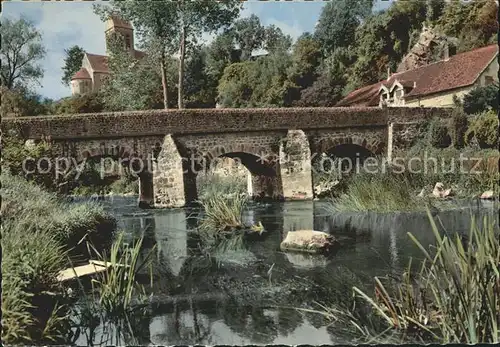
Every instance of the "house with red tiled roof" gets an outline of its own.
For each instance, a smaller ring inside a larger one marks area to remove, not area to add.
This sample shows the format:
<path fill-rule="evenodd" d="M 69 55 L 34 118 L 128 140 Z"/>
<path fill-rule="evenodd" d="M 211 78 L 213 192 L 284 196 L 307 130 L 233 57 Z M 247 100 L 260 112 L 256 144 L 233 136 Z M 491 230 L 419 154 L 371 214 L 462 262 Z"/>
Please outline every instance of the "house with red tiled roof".
<path fill-rule="evenodd" d="M 71 85 L 71 89 L 73 95 L 90 93 L 96 91 L 100 88 L 105 77 L 109 75 L 108 60 L 108 56 L 93 54 L 85 52 L 80 70 L 72 76 Z M 134 30 L 131 24 L 117 17 L 113 16 L 106 21 L 105 33 L 107 40 L 107 45 L 106 49 L 109 54 L 108 38 L 117 33 L 121 34 L 124 39 L 124 49 L 137 59 L 140 59 L 145 56 L 145 53 L 134 48 Z"/>
<path fill-rule="evenodd" d="M 414 69 L 392 74 L 387 79 L 374 84 L 363 87 L 352 92 L 336 104 L 336 106 L 376 106 L 433 107 L 454 107 L 454 97 L 461 99 L 475 87 L 498 83 L 498 45 L 494 44 L 451 56 L 446 49 L 442 60 Z"/>

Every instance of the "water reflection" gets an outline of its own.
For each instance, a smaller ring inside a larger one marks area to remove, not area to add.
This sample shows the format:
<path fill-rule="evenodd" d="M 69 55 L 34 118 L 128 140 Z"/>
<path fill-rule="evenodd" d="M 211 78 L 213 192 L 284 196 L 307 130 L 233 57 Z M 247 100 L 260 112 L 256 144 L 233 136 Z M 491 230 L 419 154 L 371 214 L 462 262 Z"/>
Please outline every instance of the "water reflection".
<path fill-rule="evenodd" d="M 244 254 L 228 254 L 218 261 L 194 255 L 190 250 L 190 239 L 187 231 L 196 227 L 196 209 L 154 210 L 147 214 L 137 208 L 135 198 L 114 198 L 113 202 L 105 201 L 107 208 L 119 218 L 120 228 L 126 231 L 129 241 L 144 235 L 144 254 L 156 244 L 155 280 L 151 302 L 152 315 L 133 323 L 133 334 L 122 334 L 123 341 L 113 341 L 106 344 L 142 344 L 151 343 L 160 345 L 185 344 L 314 344 L 350 343 L 334 331 L 330 331 L 321 316 L 301 313 L 288 307 L 311 306 L 313 302 L 333 301 L 342 303 L 354 285 L 364 288 L 373 288 L 373 277 L 401 271 L 407 265 L 409 257 L 421 258 L 420 252 L 408 237 L 407 232 L 412 232 L 425 247 L 434 241 L 426 213 L 364 214 L 331 214 L 326 211 L 324 202 L 295 202 L 276 204 L 254 204 L 243 218 L 251 224 L 261 221 L 267 233 L 265 240 L 252 243 Z M 328 257 L 280 252 L 279 245 L 287 231 L 300 229 L 312 229 L 331 232 L 340 238 L 347 232 L 370 231 L 370 236 L 347 245 Z M 458 210 L 441 212 L 437 215 L 443 232 L 468 232 L 472 214 L 480 223 L 482 216 L 489 215 L 499 220 L 495 206 L 469 204 Z M 92 341 L 96 344 L 105 332 L 101 325 Z M 76 344 L 89 344 L 82 335 Z"/>

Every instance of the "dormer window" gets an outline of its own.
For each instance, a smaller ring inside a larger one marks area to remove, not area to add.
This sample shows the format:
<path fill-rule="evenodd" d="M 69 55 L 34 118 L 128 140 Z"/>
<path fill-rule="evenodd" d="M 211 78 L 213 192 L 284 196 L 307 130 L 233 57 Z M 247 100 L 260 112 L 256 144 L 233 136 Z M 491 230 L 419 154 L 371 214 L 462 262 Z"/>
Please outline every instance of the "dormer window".
<path fill-rule="evenodd" d="M 131 40 L 130 35 L 125 35 L 125 43 L 126 49 L 130 49 L 131 47 Z"/>
<path fill-rule="evenodd" d="M 490 85 L 494 83 L 494 80 L 493 76 L 485 76 L 484 79 L 484 85 L 486 86 Z"/>

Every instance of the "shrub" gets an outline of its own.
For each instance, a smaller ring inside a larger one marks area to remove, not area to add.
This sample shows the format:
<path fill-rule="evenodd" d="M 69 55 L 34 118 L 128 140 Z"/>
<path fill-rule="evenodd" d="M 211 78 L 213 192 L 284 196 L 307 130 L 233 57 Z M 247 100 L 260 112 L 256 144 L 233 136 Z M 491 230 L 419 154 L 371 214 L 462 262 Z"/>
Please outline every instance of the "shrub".
<path fill-rule="evenodd" d="M 450 132 L 452 143 L 455 148 L 463 148 L 465 142 L 464 140 L 465 134 L 468 128 L 468 119 L 465 113 L 460 110 L 461 109 L 456 108 L 453 113 L 451 124 Z"/>
<path fill-rule="evenodd" d="M 4 221 L 15 222 L 22 230 L 23 226 L 26 230 L 41 231 L 48 230 L 58 242 L 58 244 L 70 249 L 75 247 L 82 239 L 87 238 L 95 241 L 97 245 L 106 245 L 111 238 L 117 224 L 115 219 L 104 211 L 103 207 L 93 202 L 88 202 L 80 204 L 73 204 L 59 201 L 56 195 L 48 192 L 33 184 L 21 178 L 2 172 L 2 210 L 2 217 Z M 81 251 L 83 245 L 78 246 Z"/>
<path fill-rule="evenodd" d="M 498 148 L 498 128 L 499 124 L 498 117 L 496 113 L 492 111 L 488 111 L 481 114 L 473 118 L 470 123 L 470 126 L 465 135 L 465 140 L 467 144 L 472 144 L 475 139 L 481 148 Z"/>
<path fill-rule="evenodd" d="M 54 106 L 54 114 L 68 114 L 89 113 L 102 112 L 104 108 L 102 97 L 98 94 L 94 93 L 92 94 L 76 95 L 59 100 Z"/>
<path fill-rule="evenodd" d="M 498 111 L 499 102 L 498 99 L 498 84 L 492 84 L 492 85 L 474 88 L 470 93 L 464 96 L 463 101 L 463 108 L 465 113 L 470 114 L 476 114 L 484 112 L 491 110 Z"/>
<path fill-rule="evenodd" d="M 449 133 L 449 129 L 446 125 L 436 122 L 434 123 L 433 123 L 430 130 L 431 132 L 431 145 L 438 148 L 445 148 L 450 146 L 452 142 L 452 140 Z"/>

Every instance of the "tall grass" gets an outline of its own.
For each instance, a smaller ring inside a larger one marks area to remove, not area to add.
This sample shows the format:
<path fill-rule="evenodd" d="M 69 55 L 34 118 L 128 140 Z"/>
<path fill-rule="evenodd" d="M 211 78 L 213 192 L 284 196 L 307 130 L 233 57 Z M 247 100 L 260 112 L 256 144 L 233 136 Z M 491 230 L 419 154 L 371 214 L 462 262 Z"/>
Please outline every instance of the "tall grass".
<path fill-rule="evenodd" d="M 200 201 L 204 209 L 204 213 L 199 225 L 199 227 L 202 231 L 225 232 L 231 231 L 236 229 L 240 229 L 244 227 L 242 217 L 244 209 L 249 199 L 244 194 L 236 193 L 229 195 L 219 192 L 220 193 L 215 193 Z"/>
<path fill-rule="evenodd" d="M 57 277 L 60 271 L 66 267 L 65 252 L 49 230 L 31 230 L 13 221 L 3 222 L 2 231 L 2 328 L 2 340 L 6 343 L 26 343 L 36 340 L 46 340 L 55 339 L 62 336 L 63 332 L 49 331 L 48 327 L 54 319 L 53 314 L 57 308 L 52 304 L 53 295 L 61 292 Z"/>
<path fill-rule="evenodd" d="M 63 302 L 57 302 L 64 299 L 64 291 L 57 279 L 60 271 L 68 267 L 67 257 L 70 251 L 86 238 L 97 240 L 109 241 L 117 222 L 100 207 L 89 203 L 81 205 L 71 204 L 59 200 L 57 196 L 44 190 L 20 177 L 13 176 L 3 172 L 1 176 L 2 184 L 2 204 L 1 208 L 2 220 L 2 311 L 2 340 L 6 343 L 27 343 L 33 341 L 44 341 L 62 338 L 68 330 L 60 329 L 64 324 L 66 307 Z"/>
<path fill-rule="evenodd" d="M 336 212 L 347 211 L 371 211 L 380 212 L 403 211 L 411 211 L 424 209 L 425 205 L 421 199 L 417 197 L 418 192 L 405 177 L 386 174 L 375 175 L 371 174 L 360 174 L 351 178 L 346 192 L 335 198 L 331 198 L 329 206 L 331 210 Z"/>
<path fill-rule="evenodd" d="M 350 325 L 355 327 L 358 335 L 379 342 L 396 337 L 404 342 L 443 343 L 500 343 L 500 245 L 498 235 L 498 228 L 492 220 L 484 219 L 481 228 L 473 219 L 467 241 L 465 245 L 460 236 L 442 236 L 428 211 L 435 239 L 435 246 L 428 250 L 416 239 L 414 235 L 408 234 L 421 251 L 424 258 L 416 272 L 410 261 L 408 268 L 397 282 L 375 278 L 375 293 L 374 298 L 354 286 L 354 292 L 372 311 L 379 319 L 378 325 L 373 325 L 364 317 L 352 313 L 356 310 L 346 311 L 331 308 L 324 310 L 324 314 L 336 320 L 348 321 Z"/>
<path fill-rule="evenodd" d="M 2 202 L 1 213 L 4 221 L 11 221 L 23 228 L 35 231 L 50 231 L 59 245 L 63 245 L 67 249 L 79 248 L 79 252 L 72 253 L 81 253 L 86 248 L 83 240 L 87 239 L 98 245 L 108 245 L 116 228 L 116 220 L 112 216 L 105 212 L 102 206 L 94 202 L 86 202 L 78 204 L 73 204 L 60 200 L 57 195 L 48 192 L 22 178 L 3 173 L 1 177 L 2 183 Z"/>
<path fill-rule="evenodd" d="M 237 194 L 243 194 L 247 192 L 247 178 L 236 175 L 228 176 L 224 176 L 217 174 L 206 173 L 199 175 L 197 184 L 199 193 L 200 200 L 205 200 L 213 196 Z"/>
<path fill-rule="evenodd" d="M 144 301 L 145 291 L 144 287 L 136 282 L 136 276 L 144 269 L 149 266 L 151 282 L 152 281 L 151 268 L 151 256 L 154 252 L 155 247 L 149 250 L 145 258 L 141 261 L 140 257 L 143 238 L 141 238 L 131 245 L 123 242 L 123 233 L 119 233 L 112 246 L 108 258 L 105 253 L 101 255 L 93 246 L 89 244 L 95 254 L 108 266 L 108 270 L 97 274 L 95 279 L 92 280 L 92 286 L 94 291 L 99 293 L 99 305 L 108 317 L 118 317 L 122 316 L 129 311 L 134 298 L 140 302 Z"/>

